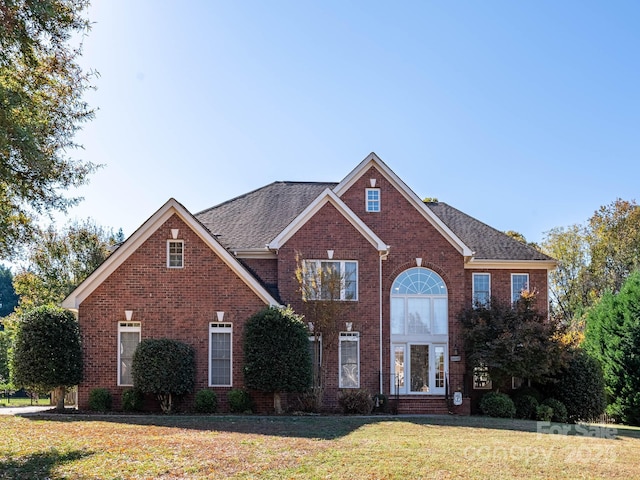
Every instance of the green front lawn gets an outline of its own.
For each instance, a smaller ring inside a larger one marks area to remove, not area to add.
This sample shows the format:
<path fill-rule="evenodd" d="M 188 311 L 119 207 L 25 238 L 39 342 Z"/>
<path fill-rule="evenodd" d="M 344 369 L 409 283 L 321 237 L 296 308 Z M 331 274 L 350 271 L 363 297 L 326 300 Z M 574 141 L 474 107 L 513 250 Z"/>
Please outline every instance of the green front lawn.
<path fill-rule="evenodd" d="M 0 398 L 0 408 L 5 407 L 18 407 L 36 405 L 42 406 L 46 406 L 50 405 L 50 400 L 48 397 L 37 400 L 32 400 L 28 398 L 20 397 L 11 397 L 8 399 L 4 396 Z"/>
<path fill-rule="evenodd" d="M 441 416 L 431 417 L 344 417 L 135 416 L 52 415 L 30 417 L 0 416 L 0 478 L 68 478 L 72 479 L 87 478 L 305 478 L 365 479 L 452 478 L 635 478 L 640 470 L 640 429 L 619 426 L 616 432 L 593 427 L 580 431 L 581 436 L 536 434 L 536 422 L 470 417 Z M 616 438 L 594 438 L 583 435 L 610 436 Z"/>

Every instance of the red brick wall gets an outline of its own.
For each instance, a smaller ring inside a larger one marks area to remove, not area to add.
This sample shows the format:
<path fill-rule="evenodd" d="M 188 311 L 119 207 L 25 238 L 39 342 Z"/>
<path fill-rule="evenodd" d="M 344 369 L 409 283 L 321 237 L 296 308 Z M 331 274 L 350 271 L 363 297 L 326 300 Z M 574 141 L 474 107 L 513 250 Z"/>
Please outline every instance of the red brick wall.
<path fill-rule="evenodd" d="M 114 408 L 119 408 L 121 394 L 125 387 L 117 387 L 117 340 L 118 322 L 124 321 L 124 310 L 133 310 L 133 321 L 141 322 L 141 338 L 173 338 L 184 342 L 195 348 L 197 368 L 196 391 L 208 386 L 208 353 L 209 323 L 216 320 L 216 311 L 225 311 L 224 322 L 233 322 L 233 386 L 239 387 L 243 385 L 242 366 L 242 338 L 244 320 L 266 306 L 180 218 L 174 215 L 143 244 L 79 306 L 79 318 L 85 357 L 84 381 L 79 387 L 79 408 L 86 408 L 90 390 L 97 387 L 109 388 L 113 396 Z M 184 240 L 184 269 L 170 269 L 166 267 L 166 242 L 174 228 L 179 228 L 178 238 Z M 226 389 L 216 389 L 222 411 L 226 408 Z M 188 408 L 191 397 L 185 399 Z"/>

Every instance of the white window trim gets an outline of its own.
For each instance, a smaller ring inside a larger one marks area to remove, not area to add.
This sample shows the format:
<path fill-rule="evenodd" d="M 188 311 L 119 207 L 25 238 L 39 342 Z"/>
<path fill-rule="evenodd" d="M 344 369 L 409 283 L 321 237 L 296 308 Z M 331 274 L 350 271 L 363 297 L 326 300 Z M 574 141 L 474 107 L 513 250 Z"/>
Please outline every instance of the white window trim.
<path fill-rule="evenodd" d="M 480 272 L 476 273 L 472 273 L 472 300 L 474 308 L 476 305 L 476 299 L 475 280 L 476 276 L 488 276 L 489 281 L 488 290 L 488 296 L 489 300 L 491 297 L 491 274 L 487 272 Z"/>
<path fill-rule="evenodd" d="M 121 368 L 121 360 L 122 346 L 121 333 L 126 332 L 137 332 L 139 336 L 139 343 L 141 340 L 141 322 L 118 322 L 117 351 L 118 351 L 117 358 L 117 386 L 133 386 L 133 384 L 128 384 L 122 383 Z"/>
<path fill-rule="evenodd" d="M 166 264 L 167 268 L 176 269 L 184 268 L 184 240 L 174 239 L 168 239 L 166 246 Z M 172 243 L 177 243 L 181 244 L 181 260 L 179 266 L 175 266 L 171 265 L 170 259 L 171 255 L 170 251 Z"/>
<path fill-rule="evenodd" d="M 365 188 L 365 211 L 372 213 L 379 213 L 381 210 L 381 193 L 380 188 Z M 369 209 L 369 192 L 377 192 L 377 200 L 375 201 L 378 209 Z"/>
<path fill-rule="evenodd" d="M 345 264 L 350 263 L 354 263 L 356 267 L 355 276 L 355 296 L 351 299 L 346 298 L 346 286 L 343 281 L 340 293 L 340 298 L 336 301 L 345 301 L 347 302 L 358 301 L 359 293 L 359 262 L 356 260 L 342 260 L 334 259 L 330 260 L 311 259 L 307 260 L 303 260 L 304 278 L 306 282 L 307 274 L 311 268 L 316 272 L 321 268 L 323 263 L 340 263 L 340 272 L 345 272 Z M 308 300 L 313 300 L 322 301 L 322 298 L 318 298 L 317 291 L 313 297 Z M 322 285 L 318 287 L 320 292 L 322 292 Z M 344 273 L 340 274 L 344 276 Z"/>
<path fill-rule="evenodd" d="M 339 347 L 338 351 L 339 355 L 338 363 L 339 371 L 339 388 L 343 388 L 348 389 L 354 388 L 356 389 L 360 388 L 360 339 L 359 332 L 339 332 Z M 356 342 L 357 346 L 357 361 L 356 365 L 357 369 L 357 385 L 353 386 L 343 386 L 342 363 L 342 342 Z"/>
<path fill-rule="evenodd" d="M 233 324 L 226 322 L 211 322 L 209 328 L 209 337 L 208 341 L 209 345 L 208 352 L 208 385 L 211 387 L 231 387 L 233 383 Z M 218 333 L 230 333 L 230 347 L 229 378 L 230 380 L 228 384 L 216 384 L 212 383 L 211 354 L 212 356 L 212 341 L 211 337 L 213 332 Z"/>
<path fill-rule="evenodd" d="M 511 276 L 511 299 L 513 303 L 521 297 L 521 292 L 518 293 L 518 297 L 516 298 L 515 299 L 514 284 L 514 277 L 519 276 L 526 276 L 527 279 L 526 284 L 526 289 L 530 291 L 530 278 L 529 273 L 512 273 Z"/>

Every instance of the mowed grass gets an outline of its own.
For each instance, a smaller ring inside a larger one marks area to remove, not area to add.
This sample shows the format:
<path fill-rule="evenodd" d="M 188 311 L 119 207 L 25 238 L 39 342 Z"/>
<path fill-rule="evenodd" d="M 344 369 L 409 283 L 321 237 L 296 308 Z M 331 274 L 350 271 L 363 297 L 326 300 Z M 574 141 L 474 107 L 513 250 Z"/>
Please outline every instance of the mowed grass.
<path fill-rule="evenodd" d="M 638 478 L 640 474 L 640 430 L 628 427 L 617 427 L 617 432 L 598 427 L 583 428 L 580 435 L 536 434 L 537 422 L 470 417 L 442 416 L 408 417 L 368 417 L 146 416 L 91 416 L 50 414 L 43 416 L 0 416 L 0 478 L 23 479 L 49 479 L 262 478 L 285 479 L 330 478 L 336 479 L 493 478 Z"/>
<path fill-rule="evenodd" d="M 46 406 L 50 405 L 50 398 L 41 398 L 36 400 L 32 400 L 28 398 L 20 397 L 12 397 L 8 399 L 3 396 L 0 400 L 0 408 L 7 407 L 15 408 L 16 407 L 29 406 L 33 405 L 34 406 Z"/>

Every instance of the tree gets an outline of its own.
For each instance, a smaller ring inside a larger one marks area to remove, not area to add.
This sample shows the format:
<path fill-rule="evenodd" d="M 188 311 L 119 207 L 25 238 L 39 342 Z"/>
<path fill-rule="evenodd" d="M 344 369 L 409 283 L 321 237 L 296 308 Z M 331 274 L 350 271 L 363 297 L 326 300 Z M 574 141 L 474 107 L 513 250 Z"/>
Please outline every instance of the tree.
<path fill-rule="evenodd" d="M 310 387 L 312 378 L 309 348 L 308 332 L 300 316 L 296 315 L 290 308 L 285 309 L 273 307 L 269 307 L 252 316 L 245 325 L 244 351 L 245 362 L 244 377 L 246 386 L 262 391 L 273 393 L 275 413 L 282 413 L 280 394 L 284 392 L 303 392 Z"/>
<path fill-rule="evenodd" d="M 0 264 L 0 319 L 12 313 L 17 305 L 19 298 L 15 291 L 12 283 L 13 281 L 13 275 L 10 269 Z"/>
<path fill-rule="evenodd" d="M 120 241 L 121 231 L 117 234 L 96 224 L 90 219 L 81 222 L 71 223 L 58 232 L 53 225 L 39 231 L 39 235 L 29 244 L 28 266 L 17 273 L 14 279 L 15 290 L 20 294 L 19 309 L 24 310 L 48 303 L 59 303 L 81 282 L 97 268 L 110 254 L 112 246 Z"/>
<path fill-rule="evenodd" d="M 314 340 L 313 345 L 312 371 L 313 375 L 312 391 L 316 410 L 321 408 L 328 369 L 326 363 L 331 358 L 330 351 L 336 347 L 341 327 L 348 318 L 349 311 L 354 308 L 354 302 L 344 301 L 342 292 L 349 292 L 348 286 L 352 280 L 346 272 L 341 272 L 333 262 L 304 262 L 297 253 L 295 274 L 303 302 L 303 309 L 304 317 L 309 323 Z"/>
<path fill-rule="evenodd" d="M 492 297 L 488 305 L 478 305 L 473 308 L 464 309 L 458 316 L 463 326 L 466 358 L 470 368 L 488 368 L 490 376 L 498 390 L 507 385 L 507 381 L 512 377 L 525 378 L 543 383 L 559 370 L 563 363 L 564 349 L 560 340 L 560 326 L 534 307 L 535 297 L 532 293 L 523 292 L 522 298 L 512 305 L 500 302 Z"/>
<path fill-rule="evenodd" d="M 163 412 L 167 414 L 173 412 L 174 402 L 174 397 L 192 392 L 195 385 L 195 353 L 192 347 L 180 341 L 169 339 L 145 339 L 140 342 L 134 353 L 132 364 L 132 372 L 134 384 L 134 388 L 142 392 L 155 395 Z"/>
<path fill-rule="evenodd" d="M 609 399 L 608 412 L 627 424 L 640 425 L 640 271 L 637 271 L 627 278 L 620 291 L 616 294 L 608 292 L 601 298 L 600 302 L 589 311 L 585 335 L 585 347 L 588 353 L 599 361 L 603 371 L 606 391 Z"/>
<path fill-rule="evenodd" d="M 539 251 L 540 251 L 540 248 L 538 244 L 534 242 L 528 242 L 526 239 L 524 235 L 516 231 L 510 230 L 504 232 L 506 235 L 518 241 Z"/>
<path fill-rule="evenodd" d="M 0 232 L 0 258 L 7 258 L 15 252 L 19 244 L 33 236 L 36 215 L 54 210 L 63 211 L 78 202 L 79 198 L 68 198 L 60 191 L 86 183 L 88 177 L 97 167 L 90 162 L 75 160 L 68 156 L 69 151 L 78 147 L 73 138 L 83 122 L 90 120 L 95 114 L 81 97 L 91 85 L 92 72 L 84 73 L 78 63 L 82 45 L 74 46 L 70 42 L 89 31 L 89 21 L 83 16 L 89 0 L 40 0 L 36 1 L 4 1 L 0 3 Z"/>
<path fill-rule="evenodd" d="M 81 343 L 78 323 L 72 312 L 48 304 L 23 314 L 18 322 L 11 364 L 12 384 L 34 391 L 46 391 L 57 390 L 57 409 L 64 409 L 65 388 L 76 385 L 81 381 L 83 368 Z"/>

